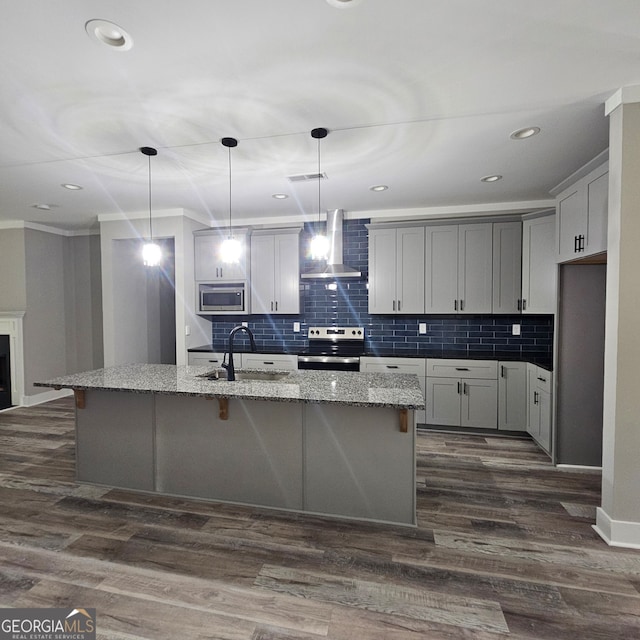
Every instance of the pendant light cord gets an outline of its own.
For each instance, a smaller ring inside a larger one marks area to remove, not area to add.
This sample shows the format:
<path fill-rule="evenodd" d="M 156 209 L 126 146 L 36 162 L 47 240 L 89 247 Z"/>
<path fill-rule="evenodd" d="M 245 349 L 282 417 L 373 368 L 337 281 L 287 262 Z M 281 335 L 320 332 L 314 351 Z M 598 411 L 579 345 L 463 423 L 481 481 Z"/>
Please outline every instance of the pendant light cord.
<path fill-rule="evenodd" d="M 321 163 L 320 138 L 318 138 L 317 150 L 318 160 L 318 225 L 321 221 Z"/>
<path fill-rule="evenodd" d="M 229 179 L 229 238 L 232 234 L 231 230 L 232 226 L 232 176 L 231 153 L 231 147 L 228 147 L 228 157 Z"/>
<path fill-rule="evenodd" d="M 149 154 L 148 159 L 148 191 L 149 197 L 148 195 L 149 205 L 149 220 L 150 238 L 150 242 L 153 243 L 152 218 L 152 202 L 151 173 L 151 157 Z"/>

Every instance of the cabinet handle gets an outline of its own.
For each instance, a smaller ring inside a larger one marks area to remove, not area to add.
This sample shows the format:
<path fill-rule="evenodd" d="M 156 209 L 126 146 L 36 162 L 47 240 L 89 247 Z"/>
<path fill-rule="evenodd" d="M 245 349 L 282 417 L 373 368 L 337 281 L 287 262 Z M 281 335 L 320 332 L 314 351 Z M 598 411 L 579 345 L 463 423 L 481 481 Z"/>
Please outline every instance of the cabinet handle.
<path fill-rule="evenodd" d="M 578 235 L 574 236 L 574 253 L 577 253 L 578 251 Z"/>
<path fill-rule="evenodd" d="M 523 300 L 519 299 L 517 301 L 517 311 L 522 311 L 522 301 Z"/>
<path fill-rule="evenodd" d="M 455 370 L 458 371 L 468 371 L 471 369 L 464 367 L 456 367 Z"/>
<path fill-rule="evenodd" d="M 275 301 L 275 311 L 278 311 L 278 301 Z"/>
<path fill-rule="evenodd" d="M 457 311 L 458 309 L 458 301 L 456 300 L 454 300 L 454 310 Z"/>
<path fill-rule="evenodd" d="M 275 310 L 274 309 L 274 304 L 272 300 L 270 304 L 271 306 L 271 311 Z"/>
<path fill-rule="evenodd" d="M 386 365 L 386 368 L 391 369 L 397 369 L 400 367 L 397 365 Z"/>
<path fill-rule="evenodd" d="M 463 383 L 463 393 L 466 395 L 468 395 L 468 385 L 465 381 L 465 383 Z"/>
<path fill-rule="evenodd" d="M 579 238 L 579 247 L 578 247 L 580 252 L 584 251 L 585 247 L 585 237 L 584 235 L 580 235 Z"/>
<path fill-rule="evenodd" d="M 217 359 L 209 359 L 208 362 L 213 363 L 217 363 L 220 361 Z"/>
<path fill-rule="evenodd" d="M 396 302 L 397 301 L 393 300 L 392 305 L 392 310 L 395 311 L 396 311 Z"/>
<path fill-rule="evenodd" d="M 266 365 L 274 365 L 274 361 L 263 361 L 263 364 Z"/>
<path fill-rule="evenodd" d="M 501 377 L 504 378 L 506 377 L 505 373 L 505 369 L 504 365 L 501 365 Z"/>
<path fill-rule="evenodd" d="M 464 309 L 464 301 L 462 298 L 460 301 L 460 311 L 463 311 Z"/>
<path fill-rule="evenodd" d="M 522 302 L 522 309 L 520 310 L 524 311 L 526 310 L 526 306 L 527 304 L 526 299 L 523 299 Z"/>
<path fill-rule="evenodd" d="M 223 275 L 223 268 L 220 268 L 220 276 L 222 279 Z"/>
<path fill-rule="evenodd" d="M 460 381 L 458 381 L 457 386 L 457 390 L 458 394 L 461 394 L 462 384 Z"/>
<path fill-rule="evenodd" d="M 536 378 L 540 381 L 545 382 L 547 381 L 546 378 L 540 377 Z"/>
<path fill-rule="evenodd" d="M 536 391 L 534 391 L 534 404 L 538 404 L 538 392 Z"/>
<path fill-rule="evenodd" d="M 400 311 L 401 311 L 401 302 L 399 299 L 397 302 L 397 310 Z"/>

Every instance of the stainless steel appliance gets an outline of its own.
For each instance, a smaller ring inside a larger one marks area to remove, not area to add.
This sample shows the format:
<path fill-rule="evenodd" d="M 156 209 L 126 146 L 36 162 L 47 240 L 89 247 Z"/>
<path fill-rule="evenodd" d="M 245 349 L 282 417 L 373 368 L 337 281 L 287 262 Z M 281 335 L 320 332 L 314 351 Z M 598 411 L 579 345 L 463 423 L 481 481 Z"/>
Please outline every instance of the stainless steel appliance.
<path fill-rule="evenodd" d="M 360 357 L 364 351 L 365 329 L 361 327 L 309 327 L 308 332 L 308 349 L 298 355 L 298 369 L 315 370 L 360 371 Z"/>
<path fill-rule="evenodd" d="M 243 281 L 238 283 L 214 283 L 216 284 L 200 283 L 198 286 L 198 313 L 231 313 L 240 314 L 247 313 L 246 296 L 246 285 Z"/>

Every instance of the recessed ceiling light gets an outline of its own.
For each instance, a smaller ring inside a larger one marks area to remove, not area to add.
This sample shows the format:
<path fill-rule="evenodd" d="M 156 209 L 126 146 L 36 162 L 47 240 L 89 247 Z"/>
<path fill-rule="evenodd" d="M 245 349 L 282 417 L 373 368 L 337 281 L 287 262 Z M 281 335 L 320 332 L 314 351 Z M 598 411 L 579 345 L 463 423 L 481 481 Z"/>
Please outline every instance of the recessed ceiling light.
<path fill-rule="evenodd" d="M 91 38 L 100 43 L 121 51 L 129 50 L 133 45 L 133 39 L 126 31 L 114 23 L 106 20 L 98 19 L 89 20 L 85 25 L 85 29 L 87 33 Z"/>
<path fill-rule="evenodd" d="M 355 6 L 363 0 L 326 0 L 328 4 L 336 8 L 347 8 Z"/>
<path fill-rule="evenodd" d="M 510 138 L 516 140 L 526 139 L 531 137 L 540 133 L 540 127 L 528 127 L 517 130 L 510 134 Z"/>
<path fill-rule="evenodd" d="M 281 193 L 277 193 L 272 195 L 272 197 L 276 199 L 287 199 L 289 196 L 286 194 Z"/>
<path fill-rule="evenodd" d="M 59 205 L 53 204 L 41 203 L 37 203 L 30 206 L 39 210 L 48 211 L 52 209 L 53 208 L 55 208 Z"/>
<path fill-rule="evenodd" d="M 72 190 L 82 190 L 83 188 L 82 186 L 70 183 L 64 183 L 60 185 L 65 189 Z"/>
<path fill-rule="evenodd" d="M 375 185 L 370 187 L 370 190 L 375 192 L 379 192 L 384 191 L 389 189 L 388 185 Z"/>
<path fill-rule="evenodd" d="M 499 180 L 504 176 L 500 175 L 490 175 L 482 178 L 481 179 L 482 182 L 491 183 L 491 182 L 495 182 Z"/>

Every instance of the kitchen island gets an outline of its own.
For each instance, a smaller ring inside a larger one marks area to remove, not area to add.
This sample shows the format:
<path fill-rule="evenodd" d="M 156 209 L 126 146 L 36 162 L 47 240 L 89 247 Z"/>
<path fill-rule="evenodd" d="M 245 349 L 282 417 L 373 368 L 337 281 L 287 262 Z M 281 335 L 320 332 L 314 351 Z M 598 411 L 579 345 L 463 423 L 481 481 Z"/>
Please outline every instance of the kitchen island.
<path fill-rule="evenodd" d="M 39 386 L 73 389 L 76 402 L 76 472 L 78 481 L 170 495 L 206 499 L 343 517 L 415 525 L 415 435 L 414 410 L 425 408 L 417 376 L 402 374 L 374 374 L 326 371 L 264 372 L 238 371 L 243 380 L 211 379 L 211 367 L 137 364 L 119 366 L 66 376 L 35 384 Z"/>

